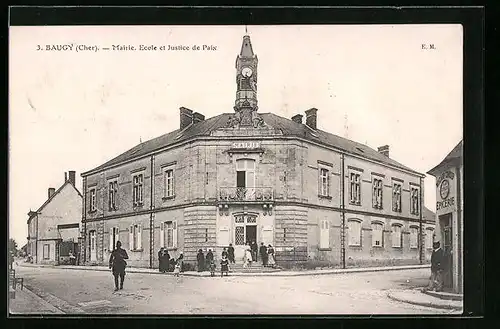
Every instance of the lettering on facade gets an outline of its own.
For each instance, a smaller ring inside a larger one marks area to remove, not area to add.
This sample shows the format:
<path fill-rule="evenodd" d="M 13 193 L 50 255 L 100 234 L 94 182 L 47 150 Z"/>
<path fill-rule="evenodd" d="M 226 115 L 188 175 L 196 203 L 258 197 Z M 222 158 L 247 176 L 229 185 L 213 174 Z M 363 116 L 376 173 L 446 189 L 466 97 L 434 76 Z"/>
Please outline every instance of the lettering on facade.
<path fill-rule="evenodd" d="M 438 188 L 439 197 L 443 200 L 436 202 L 436 210 L 440 210 L 445 208 L 450 207 L 455 205 L 455 197 L 450 197 L 451 185 L 450 180 L 454 180 L 454 173 L 450 171 L 446 171 L 439 176 L 436 181 L 436 185 Z"/>
<path fill-rule="evenodd" d="M 261 146 L 260 142 L 235 142 L 232 144 L 232 148 L 235 149 L 256 149 L 261 147 Z"/>

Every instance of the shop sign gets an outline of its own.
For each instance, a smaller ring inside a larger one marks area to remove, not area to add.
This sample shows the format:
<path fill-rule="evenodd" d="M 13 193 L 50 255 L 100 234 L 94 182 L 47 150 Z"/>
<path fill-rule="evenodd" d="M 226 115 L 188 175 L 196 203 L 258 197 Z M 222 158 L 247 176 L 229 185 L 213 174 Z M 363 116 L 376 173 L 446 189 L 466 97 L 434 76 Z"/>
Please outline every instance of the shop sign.
<path fill-rule="evenodd" d="M 455 205 L 455 196 L 450 197 L 451 184 L 450 181 L 454 179 L 454 173 L 450 171 L 446 171 L 437 178 L 436 184 L 438 188 L 438 192 L 441 200 L 436 203 L 436 210 L 440 210 Z"/>

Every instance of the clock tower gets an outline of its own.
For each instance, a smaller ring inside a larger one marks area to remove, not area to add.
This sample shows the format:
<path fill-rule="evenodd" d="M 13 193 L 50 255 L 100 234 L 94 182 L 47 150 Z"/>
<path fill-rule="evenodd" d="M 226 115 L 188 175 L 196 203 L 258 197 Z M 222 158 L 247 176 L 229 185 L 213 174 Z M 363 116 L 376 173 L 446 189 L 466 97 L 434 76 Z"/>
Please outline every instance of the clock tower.
<path fill-rule="evenodd" d="M 236 59 L 236 82 L 237 86 L 235 106 L 234 109 L 236 112 L 247 111 L 252 112 L 257 110 L 257 68 L 258 60 L 256 55 L 254 54 L 249 35 L 244 35 L 240 53 Z"/>

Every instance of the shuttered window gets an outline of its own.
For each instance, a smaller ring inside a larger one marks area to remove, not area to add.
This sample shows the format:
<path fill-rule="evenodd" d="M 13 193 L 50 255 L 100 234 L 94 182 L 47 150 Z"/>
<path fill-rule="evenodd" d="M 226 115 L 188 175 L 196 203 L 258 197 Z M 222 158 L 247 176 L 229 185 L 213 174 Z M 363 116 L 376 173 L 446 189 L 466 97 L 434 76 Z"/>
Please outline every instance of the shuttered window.
<path fill-rule="evenodd" d="M 330 224 L 328 220 L 321 220 L 320 223 L 320 248 L 322 249 L 326 249 L 330 248 Z"/>
<path fill-rule="evenodd" d="M 383 247 L 383 225 L 380 223 L 372 223 L 372 246 L 375 247 Z"/>

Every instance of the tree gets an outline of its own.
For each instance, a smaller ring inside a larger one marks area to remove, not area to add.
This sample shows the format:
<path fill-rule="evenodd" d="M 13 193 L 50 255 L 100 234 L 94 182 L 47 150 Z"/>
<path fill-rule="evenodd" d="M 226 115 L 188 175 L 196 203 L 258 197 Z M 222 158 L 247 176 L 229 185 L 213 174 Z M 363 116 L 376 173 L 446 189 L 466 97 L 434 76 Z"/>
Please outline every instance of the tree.
<path fill-rule="evenodd" d="M 18 247 L 17 243 L 14 239 L 10 238 L 9 241 L 9 251 L 13 253 L 13 254 L 17 254 L 18 252 Z"/>

